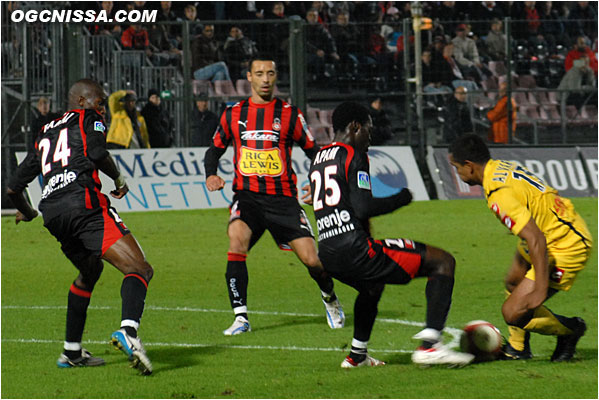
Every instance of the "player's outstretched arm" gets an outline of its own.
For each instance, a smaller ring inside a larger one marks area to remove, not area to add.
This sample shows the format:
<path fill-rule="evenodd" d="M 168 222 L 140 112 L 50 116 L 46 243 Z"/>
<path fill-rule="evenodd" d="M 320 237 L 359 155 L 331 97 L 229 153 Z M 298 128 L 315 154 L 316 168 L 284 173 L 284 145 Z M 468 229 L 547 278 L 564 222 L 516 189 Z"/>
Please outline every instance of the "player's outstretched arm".
<path fill-rule="evenodd" d="M 124 197 L 129 190 L 124 178 L 118 169 L 114 160 L 110 154 L 107 152 L 105 157 L 95 162 L 98 169 L 107 175 L 114 180 L 115 186 L 115 190 L 110 192 L 111 196 L 117 199 Z"/>
<path fill-rule="evenodd" d="M 373 217 L 389 213 L 410 203 L 412 199 L 412 195 L 408 188 L 404 188 L 398 194 L 383 198 L 374 198 L 369 190 L 363 190 L 357 189 L 351 193 L 351 202 L 360 219 L 364 220 Z"/>
<path fill-rule="evenodd" d="M 26 222 L 30 221 L 38 216 L 38 212 L 30 205 L 24 196 L 22 191 L 15 191 L 10 188 L 7 188 L 7 194 L 11 200 L 13 204 L 17 209 L 15 220 L 16 225 L 21 221 Z"/>

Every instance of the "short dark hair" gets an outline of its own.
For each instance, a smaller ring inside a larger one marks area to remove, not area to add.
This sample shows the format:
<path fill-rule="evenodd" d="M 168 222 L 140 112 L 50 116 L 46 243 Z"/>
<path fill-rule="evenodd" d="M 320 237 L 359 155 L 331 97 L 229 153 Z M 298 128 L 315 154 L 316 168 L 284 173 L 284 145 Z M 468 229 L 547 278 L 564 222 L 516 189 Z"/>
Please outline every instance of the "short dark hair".
<path fill-rule="evenodd" d="M 369 113 L 367 108 L 360 104 L 355 102 L 344 102 L 335 108 L 332 115 L 333 128 L 335 132 L 342 131 L 346 128 L 348 124 L 355 121 L 359 123 L 364 124 L 369 120 Z"/>
<path fill-rule="evenodd" d="M 252 67 L 252 65 L 254 61 L 273 61 L 276 67 L 278 65 L 276 57 L 270 54 L 266 53 L 260 53 L 251 57 L 248 63 L 248 69 L 251 73 Z"/>
<path fill-rule="evenodd" d="M 491 158 L 489 150 L 483 139 L 474 134 L 467 134 L 459 137 L 450 144 L 448 151 L 452 156 L 454 161 L 460 164 L 464 164 L 466 160 L 479 164 L 484 164 Z"/>

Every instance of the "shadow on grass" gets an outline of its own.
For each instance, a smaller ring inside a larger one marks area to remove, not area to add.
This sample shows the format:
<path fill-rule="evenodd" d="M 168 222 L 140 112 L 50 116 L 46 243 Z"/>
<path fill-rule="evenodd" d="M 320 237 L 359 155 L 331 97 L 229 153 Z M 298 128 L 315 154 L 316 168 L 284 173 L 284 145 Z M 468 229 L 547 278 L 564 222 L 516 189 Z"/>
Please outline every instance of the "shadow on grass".
<path fill-rule="evenodd" d="M 147 351 L 148 356 L 154 363 L 155 368 L 152 375 L 154 375 L 158 373 L 181 368 L 185 368 L 197 365 L 202 362 L 201 357 L 203 355 L 213 356 L 215 354 L 223 351 L 223 349 L 218 346 L 194 347 L 168 347 L 154 347 Z M 166 364 L 166 366 L 160 366 L 156 367 L 156 364 L 161 365 Z"/>
<path fill-rule="evenodd" d="M 281 318 L 278 322 L 267 325 L 252 325 L 252 332 L 256 332 L 268 330 L 274 330 L 290 326 L 310 325 L 317 324 L 321 323 L 326 325 L 327 324 L 324 313 L 322 317 L 300 317 L 302 318 L 295 317 Z"/>

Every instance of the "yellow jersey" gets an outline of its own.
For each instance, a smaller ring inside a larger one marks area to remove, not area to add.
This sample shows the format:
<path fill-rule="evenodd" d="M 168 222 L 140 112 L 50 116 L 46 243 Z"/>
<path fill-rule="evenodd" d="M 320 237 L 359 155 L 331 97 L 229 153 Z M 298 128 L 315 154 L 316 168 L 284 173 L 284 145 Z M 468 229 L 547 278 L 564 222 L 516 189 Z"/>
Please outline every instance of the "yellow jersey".
<path fill-rule="evenodd" d="M 490 159 L 484 168 L 483 187 L 488 206 L 498 218 L 514 235 L 518 235 L 531 218 L 545 235 L 549 255 L 557 259 L 561 259 L 563 264 L 569 264 L 576 269 L 581 269 L 584 265 L 579 263 L 580 257 L 584 255 L 585 262 L 592 244 L 592 238 L 584 221 L 576 212 L 570 200 L 559 196 L 557 191 L 527 169 L 518 164 L 508 161 Z"/>

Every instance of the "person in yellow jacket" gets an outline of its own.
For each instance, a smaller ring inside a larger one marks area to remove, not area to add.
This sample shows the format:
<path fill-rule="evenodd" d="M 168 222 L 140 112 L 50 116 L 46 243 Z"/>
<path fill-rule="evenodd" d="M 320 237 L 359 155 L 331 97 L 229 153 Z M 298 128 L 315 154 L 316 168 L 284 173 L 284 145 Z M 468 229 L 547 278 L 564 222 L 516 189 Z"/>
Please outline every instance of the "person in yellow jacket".
<path fill-rule="evenodd" d="M 113 93 L 109 96 L 108 100 L 111 117 L 111 121 L 106 140 L 108 149 L 150 148 L 147 126 L 144 117 L 135 109 L 136 96 L 135 92 L 130 90 L 121 90 Z"/>
<path fill-rule="evenodd" d="M 577 342 L 586 332 L 586 323 L 581 317 L 567 317 L 552 312 L 543 303 L 558 292 L 568 292 L 579 273 L 584 267 L 590 255 L 593 240 L 585 222 L 575 209 L 571 201 L 559 195 L 557 191 L 527 169 L 511 161 L 491 159 L 489 151 L 483 140 L 475 135 L 463 135 L 449 146 L 450 162 L 456 169 L 461 180 L 470 185 L 482 185 L 488 207 L 509 230 L 520 238 L 514 259 L 505 281 L 509 296 L 502 306 L 502 312 L 509 329 L 510 336 L 503 350 L 505 359 L 530 359 L 532 355 L 529 342 L 530 332 L 548 335 L 557 336 L 557 344 L 550 361 L 558 362 L 571 360 L 574 355 Z"/>

